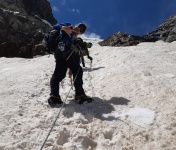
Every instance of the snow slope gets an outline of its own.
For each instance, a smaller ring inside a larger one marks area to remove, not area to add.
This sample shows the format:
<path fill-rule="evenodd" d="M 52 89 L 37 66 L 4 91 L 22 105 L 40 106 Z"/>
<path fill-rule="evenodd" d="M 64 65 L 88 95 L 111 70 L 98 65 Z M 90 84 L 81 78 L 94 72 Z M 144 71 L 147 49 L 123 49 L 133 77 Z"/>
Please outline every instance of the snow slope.
<path fill-rule="evenodd" d="M 128 47 L 102 47 L 97 44 L 98 40 L 94 39 L 85 39 L 88 41 L 92 41 L 94 44 L 90 51 L 91 56 L 94 58 L 91 69 L 88 59 L 86 63 L 87 68 L 84 69 L 84 87 L 87 95 L 92 96 L 95 100 L 93 103 L 80 105 L 73 103 L 74 91 L 72 90 L 60 115 L 44 147 L 45 150 L 172 150 L 176 149 L 176 81 L 176 42 L 166 43 L 159 41 L 155 43 L 143 43 L 136 46 Z M 41 147 L 60 109 L 61 108 L 50 108 L 47 103 L 50 90 L 49 82 L 55 65 L 53 56 L 44 56 L 31 59 L 13 58 L 0 58 L 0 130 L 0 150 L 39 150 Z M 61 88 L 60 92 L 64 101 L 70 89 L 70 81 L 67 76 L 61 84 Z"/>

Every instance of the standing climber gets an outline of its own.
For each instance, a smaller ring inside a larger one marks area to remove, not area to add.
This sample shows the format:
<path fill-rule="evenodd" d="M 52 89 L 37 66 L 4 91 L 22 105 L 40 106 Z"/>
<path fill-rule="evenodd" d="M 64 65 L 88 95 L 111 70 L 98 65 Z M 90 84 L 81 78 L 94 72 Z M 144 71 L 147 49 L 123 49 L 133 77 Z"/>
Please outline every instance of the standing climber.
<path fill-rule="evenodd" d="M 85 94 L 85 92 L 83 88 L 83 81 L 82 76 L 83 78 L 83 71 L 81 66 L 80 65 L 80 55 L 72 50 L 72 45 L 75 37 L 76 39 L 78 35 L 83 34 L 86 30 L 87 29 L 86 25 L 82 23 L 75 26 L 74 27 L 67 23 L 65 24 L 58 24 L 52 27 L 54 28 L 52 29 L 59 30 L 62 38 L 61 39 L 58 45 L 58 48 L 54 55 L 56 63 L 55 69 L 50 81 L 50 85 L 51 89 L 50 96 L 48 100 L 48 102 L 51 107 L 55 107 L 58 104 L 62 104 L 63 102 L 61 99 L 59 92 L 59 85 L 61 81 L 65 78 L 67 70 L 68 68 L 72 72 L 73 76 L 75 91 L 75 102 L 78 104 L 82 104 L 85 102 L 89 103 L 93 101 L 93 99 Z"/>

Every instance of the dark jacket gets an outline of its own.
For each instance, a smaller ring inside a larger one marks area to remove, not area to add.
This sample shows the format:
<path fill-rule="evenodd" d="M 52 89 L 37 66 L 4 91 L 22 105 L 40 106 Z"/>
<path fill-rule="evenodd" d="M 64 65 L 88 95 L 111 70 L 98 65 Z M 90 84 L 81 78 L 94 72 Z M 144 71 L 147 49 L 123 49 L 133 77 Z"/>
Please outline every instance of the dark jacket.
<path fill-rule="evenodd" d="M 65 25 L 65 26 L 69 26 L 72 24 L 67 23 L 65 24 L 57 24 L 53 26 L 53 29 L 61 31 L 60 32 L 60 34 L 62 38 L 61 37 L 61 42 L 59 43 L 63 43 L 65 47 L 65 50 L 63 51 L 60 50 L 58 46 L 58 48 L 55 54 L 55 58 L 58 59 L 66 59 L 66 57 L 68 57 L 71 52 L 72 54 L 72 50 L 71 46 L 72 46 L 75 34 L 73 33 L 70 35 L 68 35 L 65 31 L 61 30 L 61 27 Z"/>

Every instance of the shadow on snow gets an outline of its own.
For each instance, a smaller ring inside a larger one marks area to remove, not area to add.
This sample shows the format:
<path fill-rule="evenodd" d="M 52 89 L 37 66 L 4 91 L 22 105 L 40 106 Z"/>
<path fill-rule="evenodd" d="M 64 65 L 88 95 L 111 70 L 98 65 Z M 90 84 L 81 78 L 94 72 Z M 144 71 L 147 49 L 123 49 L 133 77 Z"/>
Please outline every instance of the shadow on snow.
<path fill-rule="evenodd" d="M 114 111 L 115 111 L 114 105 L 129 105 L 127 104 L 131 101 L 127 99 L 122 97 L 112 97 L 112 98 L 108 100 L 104 100 L 97 97 L 93 97 L 94 101 L 92 103 L 84 104 L 81 105 L 77 104 L 71 100 L 68 104 L 66 104 L 63 111 L 63 115 L 68 118 L 73 117 L 74 113 L 79 113 L 83 115 L 89 122 L 92 122 L 94 117 L 98 119 L 110 121 L 115 120 L 121 120 L 111 115 L 110 114 Z M 106 115 L 107 115 L 107 117 L 103 116 Z"/>

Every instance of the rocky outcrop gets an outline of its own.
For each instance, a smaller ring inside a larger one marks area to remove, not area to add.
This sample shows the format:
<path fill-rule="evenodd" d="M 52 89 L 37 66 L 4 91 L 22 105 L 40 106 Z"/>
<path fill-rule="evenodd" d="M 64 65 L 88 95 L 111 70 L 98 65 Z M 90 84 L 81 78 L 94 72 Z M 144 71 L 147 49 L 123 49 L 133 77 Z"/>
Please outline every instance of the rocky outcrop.
<path fill-rule="evenodd" d="M 171 16 L 155 30 L 143 36 L 138 36 L 125 34 L 120 32 L 116 33 L 104 40 L 98 43 L 102 46 L 131 46 L 136 45 L 142 42 L 154 42 L 160 40 L 162 40 L 166 42 L 171 42 L 176 41 L 176 14 Z"/>
<path fill-rule="evenodd" d="M 132 35 L 124 34 L 121 32 L 117 32 L 119 33 L 116 33 L 109 37 L 105 40 L 98 43 L 102 46 L 123 46 L 121 45 L 126 46 L 130 46 L 139 44 L 141 40 L 141 37 L 140 36 L 136 36 Z"/>
<path fill-rule="evenodd" d="M 38 52 L 34 52 L 36 45 L 40 44 L 44 36 L 44 34 L 51 30 L 51 26 L 57 22 L 55 18 L 53 17 L 51 8 L 49 2 L 46 0 L 1 0 L 0 7 L 0 57 L 20 57 L 29 58 L 39 54 L 44 54 L 44 47 L 43 49 L 39 48 L 41 49 L 41 53 L 37 51 Z"/>
<path fill-rule="evenodd" d="M 166 42 L 171 42 L 176 41 L 176 14 L 171 16 L 158 27 L 157 28 L 157 29 L 151 32 L 146 35 L 142 36 L 146 39 L 150 39 L 152 40 L 153 38 L 158 40 L 162 40 Z"/>

